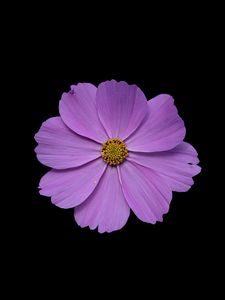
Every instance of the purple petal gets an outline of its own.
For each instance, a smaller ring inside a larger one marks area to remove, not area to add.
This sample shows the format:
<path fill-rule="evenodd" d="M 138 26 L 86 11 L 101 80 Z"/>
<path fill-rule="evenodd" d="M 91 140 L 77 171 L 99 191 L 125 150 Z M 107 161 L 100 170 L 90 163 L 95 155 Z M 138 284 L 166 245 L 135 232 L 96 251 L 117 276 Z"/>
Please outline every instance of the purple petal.
<path fill-rule="evenodd" d="M 197 152 L 189 143 L 183 142 L 173 149 L 165 152 L 147 153 L 129 152 L 129 160 L 150 168 L 161 174 L 159 175 L 165 179 L 171 190 L 181 192 L 187 191 L 194 183 L 192 177 L 196 175 L 201 171 L 200 167 L 196 165 L 199 161 L 197 157 Z"/>
<path fill-rule="evenodd" d="M 147 100 L 145 96 L 141 90 L 137 86 L 133 85 L 129 85 L 125 82 L 117 82 L 115 80 L 107 81 L 102 83 L 98 86 L 96 98 L 97 108 L 100 119 L 106 130 L 110 138 L 120 137 L 118 138 L 124 139 L 130 135 L 140 124 L 144 118 L 147 112 Z"/>
<path fill-rule="evenodd" d="M 64 123 L 72 130 L 77 133 L 81 135 L 92 139 L 98 142 L 103 143 L 108 138 L 106 133 L 102 125 L 99 120 L 96 108 L 96 92 L 97 88 L 93 85 L 88 83 L 80 83 L 76 86 L 72 86 L 72 92 L 64 93 L 61 100 L 59 104 L 59 111 Z"/>
<path fill-rule="evenodd" d="M 50 196 L 53 204 L 62 208 L 71 208 L 76 206 L 80 204 L 87 199 L 87 198 L 93 191 L 96 187 L 101 177 L 105 170 L 106 166 L 102 159 L 98 159 L 87 164 L 77 168 L 61 170 L 52 170 L 42 177 L 39 186 L 41 188 L 40 193 L 41 195 Z"/>
<path fill-rule="evenodd" d="M 75 208 L 75 219 L 78 224 L 82 227 L 90 226 L 90 229 L 95 229 L 98 225 L 98 230 L 100 233 L 107 232 L 111 232 L 122 228 L 125 224 L 129 216 L 130 210 L 124 197 L 116 168 L 108 166 L 106 171 L 102 177 L 96 189 L 95 190 L 84 203 Z"/>
<path fill-rule="evenodd" d="M 168 150 L 173 148 L 179 144 L 184 139 L 185 133 L 185 129 L 184 124 L 182 120 L 179 116 L 176 108 L 174 104 L 173 105 L 174 100 L 171 96 L 162 94 L 148 101 L 148 105 L 149 113 L 145 120 L 141 125 L 126 141 L 129 150 L 135 151 L 148 152 L 152 152 Z"/>
<path fill-rule="evenodd" d="M 141 166 L 137 164 L 126 161 L 121 165 L 120 170 L 123 191 L 128 204 L 138 218 L 145 222 L 151 223 L 155 223 L 157 221 L 162 221 L 163 214 L 167 213 L 169 208 L 169 204 L 172 198 L 172 193 L 164 179 L 151 169 Z"/>
<path fill-rule="evenodd" d="M 60 117 L 53 117 L 44 122 L 41 127 L 37 134 L 35 136 L 35 140 L 40 144 L 36 147 L 35 151 L 40 162 L 50 167 L 57 169 L 61 169 L 75 167 L 79 166 L 97 158 L 100 156 L 100 145 L 92 140 L 80 136 L 72 131 L 65 125 Z"/>

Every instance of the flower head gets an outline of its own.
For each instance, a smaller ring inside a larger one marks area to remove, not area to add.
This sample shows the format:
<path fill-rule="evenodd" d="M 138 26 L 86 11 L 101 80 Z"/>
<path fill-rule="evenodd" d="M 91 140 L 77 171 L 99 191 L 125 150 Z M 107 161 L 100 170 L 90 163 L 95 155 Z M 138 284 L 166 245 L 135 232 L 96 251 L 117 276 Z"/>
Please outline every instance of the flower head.
<path fill-rule="evenodd" d="M 63 94 L 59 106 L 60 116 L 51 118 L 44 122 L 35 137 L 38 144 L 35 150 L 40 162 L 52 168 L 40 181 L 40 194 L 51 197 L 52 203 L 62 208 L 74 208 L 74 216 L 77 223 L 82 227 L 88 226 L 92 229 L 98 228 L 98 232 L 110 232 L 122 228 L 127 221 L 131 209 L 140 220 L 150 223 L 162 221 L 163 215 L 168 212 L 172 196 L 172 191 L 185 192 L 194 184 L 192 177 L 200 172 L 196 150 L 189 144 L 183 141 L 185 134 L 185 128 L 182 120 L 179 116 L 172 97 L 165 94 L 160 95 L 148 101 L 142 91 L 135 85 L 129 85 L 125 82 L 117 82 L 113 80 L 101 83 L 97 89 L 93 84 L 83 83 L 71 87 L 71 91 Z"/>

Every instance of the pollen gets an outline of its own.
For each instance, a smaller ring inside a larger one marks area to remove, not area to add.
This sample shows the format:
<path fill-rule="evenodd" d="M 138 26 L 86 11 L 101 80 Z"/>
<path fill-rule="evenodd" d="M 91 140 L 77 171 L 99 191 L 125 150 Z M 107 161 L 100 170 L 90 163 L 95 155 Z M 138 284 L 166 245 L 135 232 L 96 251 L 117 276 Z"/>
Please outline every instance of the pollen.
<path fill-rule="evenodd" d="M 120 164 L 125 160 L 128 155 L 128 150 L 126 145 L 121 139 L 117 138 L 112 138 L 114 139 L 109 139 L 102 145 L 101 154 L 104 161 L 111 166 L 116 166 Z"/>

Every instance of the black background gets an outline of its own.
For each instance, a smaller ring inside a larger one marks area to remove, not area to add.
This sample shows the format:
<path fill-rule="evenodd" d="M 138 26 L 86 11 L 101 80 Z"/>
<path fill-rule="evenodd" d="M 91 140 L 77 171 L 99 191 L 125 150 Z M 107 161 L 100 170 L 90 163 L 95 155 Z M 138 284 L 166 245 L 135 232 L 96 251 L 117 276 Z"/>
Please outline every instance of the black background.
<path fill-rule="evenodd" d="M 28 151 L 25 161 L 22 161 L 22 168 L 27 170 L 23 182 L 22 196 L 19 201 L 18 209 L 15 213 L 19 219 L 12 239 L 21 256 L 22 264 L 28 265 L 27 274 L 32 274 L 41 269 L 41 277 L 51 277 L 53 272 L 59 280 L 66 279 L 84 281 L 98 279 L 99 283 L 106 282 L 116 288 L 130 277 L 130 290 L 134 280 L 141 280 L 145 290 L 153 278 L 158 283 L 172 279 L 170 273 L 174 275 L 174 284 L 191 271 L 190 285 L 199 287 L 198 274 L 203 274 L 212 264 L 208 250 L 215 237 L 211 226 L 215 208 L 210 204 L 215 195 L 212 187 L 211 164 L 210 159 L 212 147 L 210 141 L 212 134 L 210 127 L 211 113 L 210 103 L 212 95 L 210 88 L 213 66 L 208 45 L 213 38 L 207 18 L 199 18 L 198 11 L 192 12 L 186 17 L 182 14 L 172 21 L 166 10 L 155 15 L 149 11 L 142 17 L 134 9 L 132 14 L 115 12 L 100 14 L 101 18 L 93 16 L 90 7 L 87 15 L 78 8 L 71 12 L 68 6 L 65 12 L 55 14 L 50 10 L 42 11 L 40 15 L 30 15 L 22 28 L 21 41 L 16 55 L 22 88 L 23 125 L 27 135 L 24 148 Z M 63 210 L 51 204 L 50 199 L 39 195 L 37 187 L 40 179 L 49 169 L 37 161 L 34 151 L 36 144 L 33 137 L 45 120 L 58 114 L 58 103 L 63 92 L 69 90 L 70 85 L 80 82 L 89 82 L 97 85 L 101 82 L 110 79 L 123 80 L 129 83 L 138 85 L 149 99 L 161 93 L 167 93 L 173 96 L 180 115 L 185 122 L 187 133 L 185 140 L 193 145 L 198 150 L 202 172 L 194 178 L 195 185 L 186 193 L 174 193 L 170 209 L 163 222 L 153 225 L 141 222 L 132 213 L 124 229 L 108 234 L 99 234 L 96 230 L 82 229 L 74 222 L 73 210 Z M 114 281 L 108 280 L 115 271 Z M 73 277 L 69 276 L 71 270 Z M 30 31 L 26 28 L 31 26 Z"/>

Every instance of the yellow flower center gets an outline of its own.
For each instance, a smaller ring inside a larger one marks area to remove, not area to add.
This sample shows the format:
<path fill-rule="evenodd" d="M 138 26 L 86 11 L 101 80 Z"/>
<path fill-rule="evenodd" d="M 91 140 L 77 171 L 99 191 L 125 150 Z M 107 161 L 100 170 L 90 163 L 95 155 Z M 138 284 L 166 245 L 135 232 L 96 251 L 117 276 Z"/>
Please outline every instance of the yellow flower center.
<path fill-rule="evenodd" d="M 101 153 L 103 160 L 111 166 L 115 166 L 121 164 L 125 159 L 128 155 L 128 150 L 126 145 L 123 141 L 118 138 L 114 138 L 112 139 L 108 139 L 102 146 Z"/>

